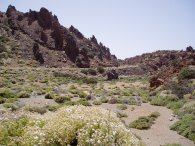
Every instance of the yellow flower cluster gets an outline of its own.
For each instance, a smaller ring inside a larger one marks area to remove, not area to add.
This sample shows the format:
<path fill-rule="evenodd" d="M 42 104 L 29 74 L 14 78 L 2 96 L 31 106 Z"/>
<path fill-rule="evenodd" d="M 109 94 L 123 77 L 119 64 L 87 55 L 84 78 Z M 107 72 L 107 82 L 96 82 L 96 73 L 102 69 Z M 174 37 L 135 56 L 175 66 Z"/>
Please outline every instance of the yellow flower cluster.
<path fill-rule="evenodd" d="M 44 115 L 34 115 L 31 119 L 31 121 L 26 128 L 24 134 L 21 139 L 21 145 L 43 145 L 47 146 L 52 145 L 59 145 L 66 146 L 70 145 L 87 146 L 140 146 L 140 141 L 132 134 L 130 130 L 126 128 L 124 124 L 117 118 L 116 114 L 104 109 L 97 107 L 73 106 L 69 107 L 64 107 L 53 113 L 49 112 Z"/>

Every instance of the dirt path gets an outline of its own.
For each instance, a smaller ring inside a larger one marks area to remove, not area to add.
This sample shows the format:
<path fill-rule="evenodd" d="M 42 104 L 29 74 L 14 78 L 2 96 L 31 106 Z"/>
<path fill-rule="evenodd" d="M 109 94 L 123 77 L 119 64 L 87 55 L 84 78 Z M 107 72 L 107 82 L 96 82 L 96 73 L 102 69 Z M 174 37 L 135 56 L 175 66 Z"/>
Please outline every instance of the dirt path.
<path fill-rule="evenodd" d="M 140 116 L 148 115 L 155 111 L 161 112 L 159 113 L 162 114 L 158 118 L 153 126 L 148 130 L 143 130 L 133 129 L 132 127 L 131 131 L 140 137 L 141 137 L 142 141 L 148 146 L 160 146 L 169 143 L 175 143 L 180 144 L 183 146 L 195 146 L 195 145 L 193 142 L 182 136 L 177 134 L 177 132 L 170 130 L 169 127 L 171 125 L 177 120 L 176 118 L 172 121 L 168 120 L 171 118 L 172 111 L 168 109 L 165 107 L 157 106 L 153 106 L 149 104 L 145 103 L 141 105 L 143 106 L 133 106 L 129 105 L 127 110 L 123 111 L 117 109 L 117 105 L 115 103 L 114 105 L 110 104 L 103 104 L 100 106 L 115 112 L 120 111 L 118 112 L 123 112 L 128 114 L 128 118 L 124 118 L 124 120 L 127 125 L 131 122 L 135 120 Z M 135 107 L 135 110 L 131 111 L 132 106 L 133 107 Z"/>

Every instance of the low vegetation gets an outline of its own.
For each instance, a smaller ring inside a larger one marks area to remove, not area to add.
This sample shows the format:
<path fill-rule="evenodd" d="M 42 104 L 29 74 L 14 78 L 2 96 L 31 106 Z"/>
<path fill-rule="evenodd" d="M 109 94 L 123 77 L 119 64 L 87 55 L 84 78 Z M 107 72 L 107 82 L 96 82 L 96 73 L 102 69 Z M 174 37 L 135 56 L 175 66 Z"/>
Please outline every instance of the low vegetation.
<path fill-rule="evenodd" d="M 65 107 L 60 109 L 54 113 L 47 113 L 39 117 L 39 115 L 27 118 L 26 117 L 6 122 L 0 124 L 0 145 L 54 145 L 78 145 L 82 146 L 87 145 L 101 145 L 108 146 L 112 145 L 129 146 L 129 145 L 136 146 L 141 145 L 139 140 L 126 128 L 116 116 L 115 114 L 103 109 L 94 107 L 73 106 L 71 107 Z"/>
<path fill-rule="evenodd" d="M 140 130 L 144 129 L 148 129 L 153 125 L 151 124 L 155 124 L 154 123 L 156 119 L 156 118 L 160 116 L 160 113 L 158 112 L 154 112 L 152 113 L 148 116 L 143 116 L 138 118 L 138 120 L 136 120 L 130 123 L 129 126 L 131 128 L 142 129 Z"/>

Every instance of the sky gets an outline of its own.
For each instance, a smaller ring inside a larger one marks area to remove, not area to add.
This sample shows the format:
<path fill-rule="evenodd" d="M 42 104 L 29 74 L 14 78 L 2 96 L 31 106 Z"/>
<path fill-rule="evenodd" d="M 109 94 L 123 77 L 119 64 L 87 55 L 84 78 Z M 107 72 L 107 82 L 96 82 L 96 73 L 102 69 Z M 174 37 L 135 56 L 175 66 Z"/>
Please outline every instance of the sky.
<path fill-rule="evenodd" d="M 28 13 L 29 9 L 39 11 L 41 7 L 45 7 L 50 11 L 57 16 L 61 24 L 67 28 L 72 25 L 78 29 L 84 36 L 88 38 L 94 34 L 98 41 L 101 42 L 106 46 L 110 48 L 111 53 L 116 55 L 120 59 L 139 55 L 143 53 L 152 52 L 158 50 L 184 50 L 187 46 L 191 46 L 195 48 L 195 0 L 54 0 L 0 0 L 0 11 L 5 12 L 7 8 L 10 4 L 16 7 L 17 10 Z"/>

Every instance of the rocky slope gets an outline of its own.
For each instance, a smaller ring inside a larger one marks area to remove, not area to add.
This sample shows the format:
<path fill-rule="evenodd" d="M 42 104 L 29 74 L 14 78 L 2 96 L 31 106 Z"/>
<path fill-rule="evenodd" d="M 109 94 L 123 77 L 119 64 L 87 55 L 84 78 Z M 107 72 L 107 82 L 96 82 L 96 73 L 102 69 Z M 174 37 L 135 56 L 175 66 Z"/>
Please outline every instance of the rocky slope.
<path fill-rule="evenodd" d="M 89 67 L 102 66 L 107 67 L 118 66 L 118 62 L 116 57 L 110 53 L 109 48 L 105 47 L 102 43 L 98 43 L 94 35 L 90 38 L 85 38 L 83 34 L 78 30 L 72 26 L 69 28 L 65 28 L 60 24 L 56 15 L 54 15 L 45 8 L 41 8 L 39 12 L 30 10 L 29 12 L 25 13 L 17 11 L 15 7 L 10 5 L 7 10 L 6 13 L 0 12 L 0 34 L 1 46 L 5 47 L 4 51 L 1 49 L 0 53 L 8 52 L 8 57 L 6 58 L 10 58 L 10 64 L 16 65 L 19 59 L 30 64 L 34 63 L 33 60 L 40 65 L 51 67 Z M 5 57 L 7 55 L 0 55 L 3 56 Z"/>
<path fill-rule="evenodd" d="M 185 51 L 157 51 L 152 53 L 148 53 L 138 56 L 126 59 L 124 61 L 120 61 L 120 65 L 138 65 L 146 71 L 149 71 L 152 76 L 153 74 L 153 76 L 150 81 L 150 86 L 153 87 L 157 87 L 162 84 L 169 80 L 173 75 L 178 73 L 181 69 L 189 66 L 190 65 L 195 65 L 195 50 L 190 46 L 188 47 L 187 47 Z"/>

